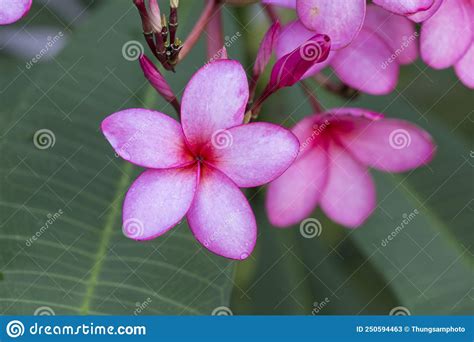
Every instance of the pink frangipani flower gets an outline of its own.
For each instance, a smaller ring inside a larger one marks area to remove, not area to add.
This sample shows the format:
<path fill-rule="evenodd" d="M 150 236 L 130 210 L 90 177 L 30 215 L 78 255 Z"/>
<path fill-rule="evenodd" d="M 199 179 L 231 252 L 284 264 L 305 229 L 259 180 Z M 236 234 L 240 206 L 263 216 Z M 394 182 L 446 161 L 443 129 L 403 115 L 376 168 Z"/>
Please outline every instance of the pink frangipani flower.
<path fill-rule="evenodd" d="M 357 35 L 361 28 L 364 20 L 366 8 L 366 0 L 353 0 L 349 1 L 343 0 L 261 0 L 265 4 L 274 5 L 296 9 L 299 19 L 306 29 L 310 30 L 316 33 L 326 34 L 330 36 L 332 43 L 332 49 L 337 50 L 349 45 Z"/>
<path fill-rule="evenodd" d="M 367 9 L 364 24 L 350 45 L 337 51 L 332 51 L 326 61 L 315 66 L 306 73 L 306 77 L 314 75 L 321 71 L 324 67 L 330 66 L 338 77 L 346 84 L 363 92 L 374 95 L 382 95 L 390 93 L 397 86 L 399 71 L 399 65 L 412 63 L 418 58 L 417 40 L 418 36 L 414 23 L 404 17 L 393 14 L 377 6 L 369 5 Z M 286 54 L 314 34 L 315 32 L 307 29 L 299 20 L 288 23 L 284 28 L 276 45 L 276 55 L 279 57 Z"/>
<path fill-rule="evenodd" d="M 314 75 L 329 65 L 341 80 L 346 84 L 363 92 L 374 95 L 383 95 L 392 92 L 397 85 L 400 65 L 414 62 L 418 56 L 417 35 L 414 23 L 404 17 L 392 14 L 379 7 L 370 5 L 367 10 L 364 24 L 357 36 L 347 48 L 331 52 L 326 62 L 316 65 L 306 73 L 306 77 Z M 277 57 L 286 54 L 315 33 L 309 30 L 299 21 L 294 21 L 287 24 L 283 29 L 275 49 Z"/>
<path fill-rule="evenodd" d="M 470 88 L 474 88 L 474 2 L 467 0 L 443 0 L 439 8 L 430 18 L 423 22 L 420 41 L 421 57 L 425 63 L 436 69 L 442 69 L 454 66 L 457 74 L 461 81 Z"/>
<path fill-rule="evenodd" d="M 373 0 L 374 3 L 393 13 L 406 16 L 410 16 L 421 13 L 431 10 L 437 1 L 435 0 Z"/>
<path fill-rule="evenodd" d="M 363 26 L 366 14 L 366 0 L 266 0 L 262 0 L 264 4 L 269 4 L 296 9 L 299 19 L 304 26 L 308 29 L 315 32 L 329 35 L 332 41 L 332 49 L 337 50 L 343 48 L 349 45 L 358 35 Z M 406 16 L 415 21 L 419 21 L 434 7 L 438 6 L 437 3 L 441 0 L 373 0 L 374 3 L 395 14 Z"/>
<path fill-rule="evenodd" d="M 333 221 L 347 227 L 354 228 L 361 225 L 376 208 L 375 186 L 367 168 L 369 167 L 388 172 L 403 172 L 428 163 L 433 157 L 435 149 L 429 134 L 420 128 L 408 122 L 396 119 L 385 119 L 381 114 L 362 109 L 350 108 L 337 108 L 321 114 L 315 114 L 300 121 L 292 130 L 300 142 L 300 153 L 294 164 L 280 177 L 271 183 L 267 191 L 266 206 L 270 221 L 276 226 L 283 227 L 298 223 L 309 216 L 318 204 Z"/>
<path fill-rule="evenodd" d="M 254 215 L 248 202 L 239 187 L 255 187 L 269 182 L 281 175 L 291 164 L 297 156 L 299 145 L 297 138 L 289 131 L 279 126 L 267 123 L 242 124 L 249 95 L 247 79 L 244 70 L 238 62 L 227 60 L 218 60 L 203 67 L 193 76 L 184 91 L 181 108 L 181 124 L 162 113 L 145 109 L 130 109 L 114 113 L 102 122 L 102 131 L 117 153 L 124 159 L 147 169 L 134 181 L 125 198 L 123 208 L 124 234 L 136 240 L 148 240 L 160 236 L 177 224 L 185 215 L 191 230 L 199 242 L 212 252 L 225 257 L 239 260 L 247 258 L 252 251 L 256 242 L 257 231 Z"/>
<path fill-rule="evenodd" d="M 414 13 L 407 15 L 407 17 L 415 22 L 419 23 L 424 21 L 430 18 L 439 8 L 444 0 L 433 0 L 432 3 L 431 7 L 425 10 L 420 10 Z"/>
<path fill-rule="evenodd" d="M 19 20 L 27 14 L 30 9 L 32 4 L 32 0 L 0 0 L 0 25 L 6 25 L 11 24 Z"/>
<path fill-rule="evenodd" d="M 347 46 L 339 56 L 331 54 L 325 65 L 316 66 L 312 71 L 318 71 L 330 64 L 342 81 L 356 89 L 375 95 L 391 92 L 396 84 L 398 72 L 398 64 L 408 64 L 417 59 L 418 48 L 414 38 L 418 37 L 415 27 L 409 21 L 423 23 L 421 33 L 420 44 L 421 56 L 424 62 L 435 69 L 443 69 L 453 66 L 460 80 L 468 87 L 474 88 L 474 19 L 474 1 L 468 0 L 376 0 L 365 9 L 365 0 L 261 0 L 265 3 L 296 9 L 300 20 L 288 25 L 283 31 L 281 37 L 280 50 L 282 55 L 315 32 L 329 34 L 333 49 L 338 50 Z M 369 36 L 365 31 L 371 31 L 384 41 Z M 376 82 L 367 80 L 367 75 L 378 75 L 371 78 Z M 301 35 L 298 41 L 293 40 Z M 380 64 L 383 55 L 385 60 Z M 389 50 L 380 43 L 387 45 Z"/>

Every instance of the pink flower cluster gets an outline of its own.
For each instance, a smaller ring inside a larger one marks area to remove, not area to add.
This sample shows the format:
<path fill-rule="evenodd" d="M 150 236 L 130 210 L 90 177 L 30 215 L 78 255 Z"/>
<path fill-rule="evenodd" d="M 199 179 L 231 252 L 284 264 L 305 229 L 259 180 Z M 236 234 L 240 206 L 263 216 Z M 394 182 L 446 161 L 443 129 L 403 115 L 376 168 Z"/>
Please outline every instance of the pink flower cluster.
<path fill-rule="evenodd" d="M 248 258 L 256 243 L 257 229 L 253 212 L 240 188 L 255 187 L 269 183 L 266 206 L 270 220 L 275 226 L 284 227 L 303 221 L 319 203 L 330 218 L 347 227 L 360 226 L 376 207 L 374 184 L 368 172 L 369 167 L 391 172 L 400 172 L 415 168 L 430 161 L 435 149 L 428 134 L 416 126 L 402 120 L 384 119 L 382 115 L 362 109 L 342 108 L 312 115 L 300 122 L 290 131 L 277 125 L 266 123 L 249 123 L 249 87 L 245 72 L 238 62 L 222 59 L 207 64 L 194 75 L 184 91 L 180 112 L 181 124 L 162 113 L 145 109 L 129 109 L 112 114 L 102 122 L 102 131 L 116 151 L 122 158 L 146 169 L 131 186 L 125 198 L 123 210 L 123 227 L 125 235 L 135 240 L 148 240 L 164 234 L 186 216 L 190 228 L 198 241 L 206 248 L 219 255 L 238 260 Z M 273 67 L 268 84 L 256 102 L 260 104 L 278 89 L 296 84 L 315 64 L 325 62 L 331 47 L 329 36 L 316 34 L 297 48 L 278 60 Z M 253 85 L 266 67 L 279 32 L 279 24 L 274 24 L 264 38 L 255 63 Z M 145 56 L 141 56 L 140 63 L 146 77 L 162 96 L 170 102 L 176 99 L 164 78 Z"/>
<path fill-rule="evenodd" d="M 374 0 L 372 5 L 367 5 L 365 0 L 261 0 L 265 3 L 296 9 L 299 19 L 286 25 L 276 46 L 276 55 L 281 56 L 287 53 L 316 33 L 326 34 L 331 38 L 333 51 L 325 63 L 316 66 L 305 76 L 312 76 L 325 67 L 330 66 L 336 74 L 345 84 L 369 94 L 378 95 L 386 94 L 394 90 L 398 80 L 399 66 L 411 63 L 417 59 L 420 49 L 422 61 L 436 69 L 442 69 L 454 66 L 459 79 L 468 87 L 474 88 L 474 3 L 470 0 Z M 417 31 L 415 23 L 422 23 L 421 34 Z"/>
<path fill-rule="evenodd" d="M 429 134 L 417 126 L 403 120 L 386 118 L 382 114 L 359 108 L 337 108 L 321 111 L 319 104 L 315 104 L 315 112 L 298 123 L 290 130 L 274 124 L 251 121 L 256 119 L 264 101 L 283 87 L 290 87 L 330 66 L 344 84 L 370 94 L 379 95 L 389 93 L 396 87 L 400 66 L 414 62 L 420 53 L 426 63 L 437 69 L 453 66 L 462 82 L 473 88 L 473 2 L 469 0 L 375 0 L 368 7 L 365 0 L 262 0 L 267 4 L 275 4 L 296 9 L 298 19 L 281 27 L 276 20 L 262 39 L 250 81 L 240 63 L 228 59 L 225 49 L 220 59 L 210 62 L 196 72 L 187 85 L 180 101 L 156 66 L 143 54 L 139 61 L 144 75 L 157 92 L 177 110 L 180 121 L 153 110 L 136 108 L 119 111 L 104 119 L 101 126 L 102 132 L 120 157 L 145 169 L 128 190 L 123 205 L 123 232 L 128 237 L 139 241 L 152 239 L 164 234 L 175 226 L 185 217 L 195 238 L 211 252 L 231 259 L 244 260 L 252 253 L 257 240 L 257 226 L 251 206 L 240 189 L 261 186 L 269 183 L 265 207 L 270 220 L 276 227 L 287 227 L 305 220 L 318 205 L 335 222 L 350 228 L 362 225 L 376 207 L 376 192 L 369 168 L 389 172 L 404 172 L 431 162 L 436 149 Z M 0 1 L 0 25 L 12 23 L 27 14 L 32 0 Z M 182 47 L 180 40 L 169 39 L 176 49 L 164 50 L 176 54 L 169 60 L 155 50 L 160 46 L 146 29 L 145 38 L 165 69 L 174 71 Z M 148 12 L 159 18 L 158 2 L 134 1 L 140 11 L 145 28 L 167 33 L 168 28 L 150 20 Z M 267 67 L 274 52 L 277 57 L 267 84 L 256 98 L 257 83 Z M 178 1 L 171 1 L 173 25 L 169 26 L 171 38 L 176 35 Z M 417 32 L 414 22 L 422 22 L 421 37 Z M 197 33 L 201 31 L 206 18 L 197 22 Z M 214 31 L 220 29 L 218 19 L 212 26 Z M 206 7 L 204 13 L 212 13 L 212 7 Z"/>

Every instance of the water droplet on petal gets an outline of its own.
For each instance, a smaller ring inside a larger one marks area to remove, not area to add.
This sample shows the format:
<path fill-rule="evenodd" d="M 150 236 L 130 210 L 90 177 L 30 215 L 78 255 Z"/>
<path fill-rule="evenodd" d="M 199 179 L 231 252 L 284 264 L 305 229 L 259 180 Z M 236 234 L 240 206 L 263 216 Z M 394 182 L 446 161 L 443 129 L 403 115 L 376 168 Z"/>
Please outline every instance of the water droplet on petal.
<path fill-rule="evenodd" d="M 241 260 L 247 259 L 249 256 L 249 254 L 247 253 L 242 253 L 240 257 Z"/>

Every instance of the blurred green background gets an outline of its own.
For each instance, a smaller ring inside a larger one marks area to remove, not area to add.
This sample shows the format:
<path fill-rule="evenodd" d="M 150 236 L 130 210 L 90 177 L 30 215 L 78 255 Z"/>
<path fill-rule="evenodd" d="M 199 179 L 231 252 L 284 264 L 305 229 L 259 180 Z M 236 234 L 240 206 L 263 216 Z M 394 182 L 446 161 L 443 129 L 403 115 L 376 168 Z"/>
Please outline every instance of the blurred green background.
<path fill-rule="evenodd" d="M 252 256 L 244 262 L 230 261 L 212 254 L 201 247 L 190 234 L 185 221 L 164 236 L 144 244 L 125 239 L 121 231 L 121 203 L 128 186 L 141 170 L 116 158 L 99 130 L 99 123 L 108 115 L 123 108 L 138 107 L 152 108 L 173 115 L 173 109 L 154 93 L 145 81 L 137 62 L 125 59 L 121 49 L 133 39 L 144 44 L 138 15 L 130 0 L 83 1 L 73 3 L 84 10 L 73 16 L 37 0 L 28 16 L 14 26 L 0 27 L 0 173 L 0 313 L 27 315 L 46 307 L 56 314 L 210 314 L 228 307 L 234 314 L 294 314 L 311 315 L 388 314 L 394 308 L 401 307 L 413 314 L 469 314 L 474 310 L 473 214 L 473 146 L 474 94 L 458 81 L 452 70 L 434 71 L 420 62 L 403 68 L 397 89 L 389 96 L 376 97 L 363 95 L 349 102 L 326 92 L 315 83 L 310 83 L 325 108 L 346 105 L 368 108 L 414 122 L 432 134 L 438 146 L 436 158 L 426 167 L 404 174 L 373 173 L 377 183 L 378 208 L 366 224 L 356 230 L 348 230 L 331 222 L 318 209 L 311 215 L 323 224 L 320 236 L 305 239 L 298 226 L 280 230 L 271 226 L 263 210 L 264 188 L 252 189 L 246 192 L 256 214 L 259 228 L 258 244 Z M 230 38 L 239 31 L 242 36 L 227 49 L 230 58 L 239 60 L 250 71 L 261 38 L 269 24 L 259 5 L 244 7 L 224 7 L 225 35 Z M 263 108 L 261 119 L 290 126 L 312 111 L 300 88 L 296 86 L 272 97 Z M 202 38 L 189 57 L 178 66 L 176 74 L 165 73 L 172 87 L 180 96 L 191 75 L 206 62 L 205 44 Z M 39 50 L 61 31 L 64 48 L 59 54 L 28 66 L 32 56 L 18 54 L 31 37 L 38 42 Z M 179 38 L 184 39 L 198 17 L 204 1 L 181 0 Z M 35 133 L 42 129 L 54 132 L 54 146 L 40 150 L 33 142 Z M 401 224 L 404 217 L 416 210 L 420 213 L 388 244 L 383 246 L 382 241 Z M 46 28 L 48 33 L 40 39 L 34 34 Z M 160 1 L 163 12 L 167 13 L 166 1 Z"/>

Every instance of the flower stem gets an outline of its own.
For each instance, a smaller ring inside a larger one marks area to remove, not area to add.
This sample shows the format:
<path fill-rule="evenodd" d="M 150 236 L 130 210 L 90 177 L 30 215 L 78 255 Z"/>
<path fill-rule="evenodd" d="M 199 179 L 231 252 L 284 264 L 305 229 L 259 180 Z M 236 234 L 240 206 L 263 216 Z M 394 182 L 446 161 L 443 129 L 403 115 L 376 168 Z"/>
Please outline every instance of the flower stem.
<path fill-rule="evenodd" d="M 312 92 L 307 82 L 302 80 L 301 80 L 299 84 L 304 92 L 307 96 L 315 113 L 320 113 L 323 111 L 318 99 L 317 99 L 316 95 Z"/>
<path fill-rule="evenodd" d="M 211 20 L 212 16 L 215 12 L 215 7 L 219 5 L 218 0 L 208 0 L 207 4 L 202 13 L 191 32 L 185 41 L 182 49 L 179 54 L 179 61 L 183 60 L 188 54 L 197 42 L 204 30 L 209 21 Z"/>
<path fill-rule="evenodd" d="M 179 100 L 178 102 L 177 98 L 173 98 L 175 99 L 169 103 L 172 105 L 176 112 L 179 120 L 181 120 L 180 110 L 181 111 Z"/>
<path fill-rule="evenodd" d="M 359 93 L 356 89 L 352 88 L 347 85 L 343 83 L 337 83 L 333 81 L 328 77 L 322 74 L 318 74 L 313 77 L 317 82 L 327 90 L 349 100 L 353 100 L 358 97 Z"/>
<path fill-rule="evenodd" d="M 268 17 L 272 23 L 279 21 L 279 19 L 278 15 L 275 10 L 272 6 L 267 4 L 268 5 L 262 4 L 263 7 Z"/>
<path fill-rule="evenodd" d="M 221 6 L 215 6 L 213 12 L 209 21 L 207 25 L 207 52 L 209 60 L 213 59 L 224 46 L 223 25 L 222 19 Z"/>

